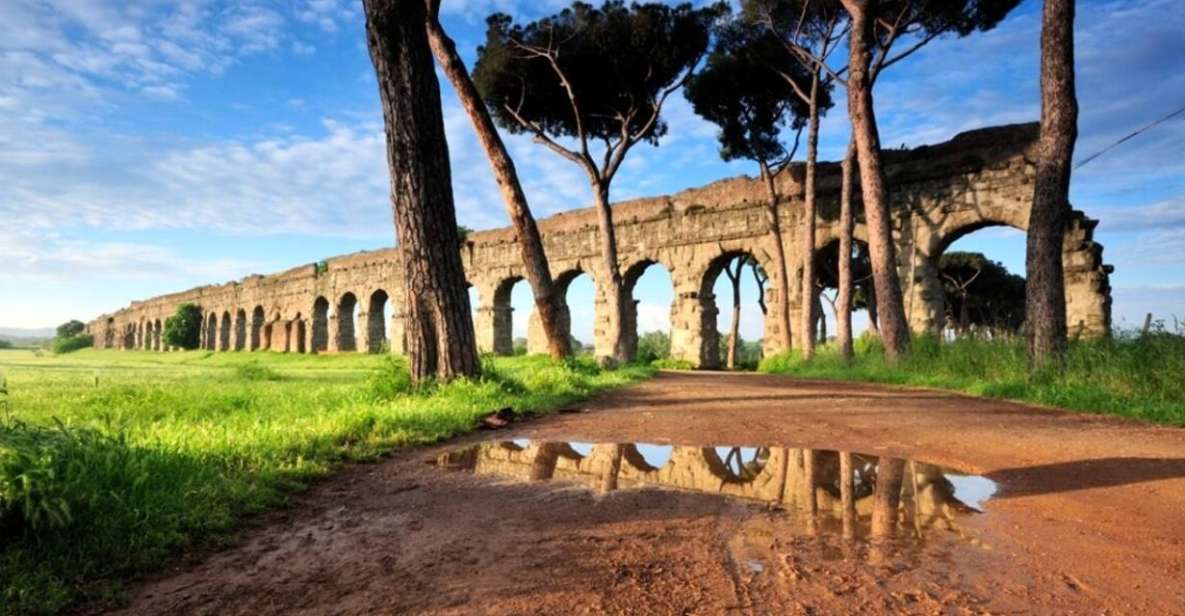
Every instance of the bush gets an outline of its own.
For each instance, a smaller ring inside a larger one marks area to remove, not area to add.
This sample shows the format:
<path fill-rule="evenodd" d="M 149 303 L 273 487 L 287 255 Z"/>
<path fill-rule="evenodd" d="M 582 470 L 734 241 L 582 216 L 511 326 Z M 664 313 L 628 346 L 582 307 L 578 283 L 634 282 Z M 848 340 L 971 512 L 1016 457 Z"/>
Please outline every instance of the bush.
<path fill-rule="evenodd" d="M 659 369 L 676 370 L 691 370 L 696 367 L 690 361 L 670 358 L 664 358 L 650 362 L 652 366 Z"/>
<path fill-rule="evenodd" d="M 671 344 L 669 334 L 659 331 L 652 331 L 645 333 L 639 337 L 637 347 L 636 357 L 638 361 L 648 363 L 669 358 Z"/>
<path fill-rule="evenodd" d="M 85 324 L 77 320 L 71 320 L 57 327 L 56 332 L 56 337 L 62 339 L 75 337 L 81 334 L 85 331 Z"/>
<path fill-rule="evenodd" d="M 165 345 L 190 350 L 198 348 L 200 341 L 200 336 L 202 320 L 202 310 L 197 306 L 190 303 L 184 303 L 178 307 L 176 313 L 165 320 L 163 338 Z"/>
<path fill-rule="evenodd" d="M 13 343 L 7 340 L 0 339 L 0 349 L 8 349 L 13 348 Z"/>
<path fill-rule="evenodd" d="M 380 368 L 371 373 L 367 380 L 366 386 L 373 399 L 380 401 L 389 401 L 408 393 L 413 389 L 409 370 L 404 362 L 394 357 L 388 356 L 384 358 Z"/>
<path fill-rule="evenodd" d="M 250 381 L 276 381 L 283 380 L 283 375 L 271 368 L 254 361 L 235 366 L 235 375 L 242 379 Z"/>
<path fill-rule="evenodd" d="M 56 354 L 64 354 L 93 346 L 94 341 L 92 336 L 88 334 L 82 334 L 64 338 L 55 338 L 51 345 L 52 352 Z"/>

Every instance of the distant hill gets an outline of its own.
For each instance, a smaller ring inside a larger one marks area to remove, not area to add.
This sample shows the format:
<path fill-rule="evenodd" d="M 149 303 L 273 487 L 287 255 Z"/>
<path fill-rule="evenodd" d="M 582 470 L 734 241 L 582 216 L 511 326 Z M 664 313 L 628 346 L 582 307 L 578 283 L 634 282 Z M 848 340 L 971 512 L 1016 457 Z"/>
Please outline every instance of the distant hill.
<path fill-rule="evenodd" d="M 55 328 L 20 328 L 0 327 L 0 340 L 4 340 L 10 342 L 14 346 L 22 347 L 25 346 L 37 346 L 53 338 L 55 334 Z"/>

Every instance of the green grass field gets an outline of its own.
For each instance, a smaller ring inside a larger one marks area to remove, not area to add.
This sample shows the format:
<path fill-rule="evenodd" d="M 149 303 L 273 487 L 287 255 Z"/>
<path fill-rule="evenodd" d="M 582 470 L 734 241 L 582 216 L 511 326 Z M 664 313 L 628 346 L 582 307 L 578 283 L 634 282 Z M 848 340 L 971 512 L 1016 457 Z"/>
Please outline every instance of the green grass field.
<path fill-rule="evenodd" d="M 1023 401 L 1075 410 L 1116 415 L 1171 425 L 1185 426 L 1185 336 L 1159 330 L 1144 336 L 1122 332 L 1112 338 L 1071 342 L 1064 369 L 1029 375 L 1024 340 L 992 341 L 970 339 L 941 343 L 933 337 L 915 337 L 910 357 L 895 366 L 884 361 L 879 343 L 873 339 L 860 340 L 852 363 L 846 364 L 832 345 L 821 348 L 813 362 L 803 362 L 797 352 L 765 359 L 759 368 L 765 372 L 811 378 L 849 380 L 950 389 L 987 397 Z"/>
<path fill-rule="evenodd" d="M 395 447 L 433 442 L 471 430 L 480 416 L 507 405 L 526 413 L 543 412 L 597 392 L 644 379 L 653 369 L 632 366 L 605 373 L 587 360 L 558 365 L 543 357 L 500 358 L 486 363 L 486 376 L 409 393 L 403 365 L 387 357 L 358 355 L 322 356 L 207 352 L 159 353 L 85 350 L 62 356 L 38 356 L 31 351 L 0 350 L 0 373 L 7 381 L 7 394 L 0 393 L 0 613 L 50 613 L 81 601 L 117 601 L 127 579 L 158 567 L 182 551 L 226 544 L 245 515 L 283 505 L 287 496 L 347 460 L 372 460 Z"/>

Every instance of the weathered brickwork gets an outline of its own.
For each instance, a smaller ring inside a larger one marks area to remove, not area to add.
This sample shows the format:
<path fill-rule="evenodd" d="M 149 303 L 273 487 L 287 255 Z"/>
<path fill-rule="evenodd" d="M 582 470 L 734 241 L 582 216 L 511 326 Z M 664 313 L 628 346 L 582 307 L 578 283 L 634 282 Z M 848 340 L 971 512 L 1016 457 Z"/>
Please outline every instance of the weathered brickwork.
<path fill-rule="evenodd" d="M 266 350 L 296 352 L 379 351 L 388 336 L 396 342 L 391 350 L 400 353 L 402 289 L 397 251 L 389 249 L 352 254 L 266 276 L 260 275 L 140 301 L 88 324 L 99 347 L 163 349 L 162 324 L 181 302 L 195 303 L 203 309 L 202 347 L 214 350 Z M 944 310 L 937 259 L 953 241 L 972 231 L 997 224 L 1025 230 L 1032 193 L 1032 147 L 1038 133 L 1035 123 L 991 128 L 964 133 L 943 144 L 885 153 L 900 274 L 909 321 L 915 331 L 938 330 L 943 327 Z M 738 177 L 672 195 L 615 204 L 621 269 L 630 289 L 649 265 L 659 263 L 671 274 L 675 297 L 671 310 L 672 355 L 706 368 L 720 365 L 713 285 L 724 264 L 735 255 L 749 254 L 769 272 L 775 271 L 763 188 L 752 178 Z M 471 233 L 461 248 L 468 279 L 479 297 L 474 319 L 481 349 L 504 354 L 512 350 L 510 290 L 524 274 L 511 228 Z M 1102 262 L 1102 247 L 1092 240 L 1096 222 L 1075 211 L 1064 242 L 1068 322 L 1073 334 L 1088 336 L 1104 335 L 1110 331 L 1110 267 Z M 610 353 L 596 222 L 591 208 L 562 213 L 539 222 L 553 273 L 562 290 L 579 274 L 588 273 L 598 287 L 593 340 L 599 355 Z M 799 270 L 800 165 L 781 177 L 783 238 L 792 273 Z M 839 164 L 820 164 L 820 216 L 817 246 L 820 250 L 838 238 Z M 533 352 L 546 349 L 537 321 L 532 317 L 527 345 Z M 779 339 L 776 319 L 765 319 L 765 344 Z M 777 301 L 772 279 L 766 287 L 766 301 L 772 315 Z M 860 214 L 854 235 L 862 241 L 866 235 Z M 393 307 L 385 320 L 382 307 L 389 298 Z M 793 292 L 791 310 L 798 313 L 798 293 Z"/>

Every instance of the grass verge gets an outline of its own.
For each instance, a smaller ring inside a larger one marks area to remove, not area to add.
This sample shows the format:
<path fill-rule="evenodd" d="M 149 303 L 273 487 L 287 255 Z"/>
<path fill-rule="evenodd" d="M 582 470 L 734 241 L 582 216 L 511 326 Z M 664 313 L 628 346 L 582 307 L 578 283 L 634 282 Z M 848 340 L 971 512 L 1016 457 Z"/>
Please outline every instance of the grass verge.
<path fill-rule="evenodd" d="M 0 394 L 0 614 L 53 613 L 79 601 L 119 601 L 126 578 L 159 567 L 178 552 L 226 544 L 244 516 L 284 504 L 286 496 L 329 472 L 340 462 L 372 460 L 395 447 L 429 443 L 471 430 L 480 416 L 505 405 L 527 414 L 541 413 L 606 389 L 632 383 L 651 375 L 653 368 L 630 365 L 609 373 L 587 360 L 558 364 L 542 356 L 489 359 L 482 380 L 453 382 L 411 392 L 402 362 L 381 356 L 312 356 L 189 352 L 168 354 L 83 350 L 63 357 L 38 357 L 26 351 L 0 351 L 0 370 L 7 379 L 7 394 Z"/>
<path fill-rule="evenodd" d="M 1185 336 L 1157 331 L 1146 335 L 1118 335 L 1112 338 L 1071 342 L 1064 369 L 1052 369 L 1029 375 L 1024 340 L 992 341 L 969 339 L 943 343 L 933 337 L 916 337 L 908 358 L 894 365 L 884 361 L 881 347 L 876 339 L 860 339 L 852 363 L 845 363 L 833 346 L 822 347 L 812 362 L 804 362 L 796 352 L 764 359 L 759 369 L 764 372 L 811 378 L 853 380 L 950 389 L 987 397 L 1030 402 L 1074 410 L 1116 415 L 1171 425 L 1185 426 Z"/>

